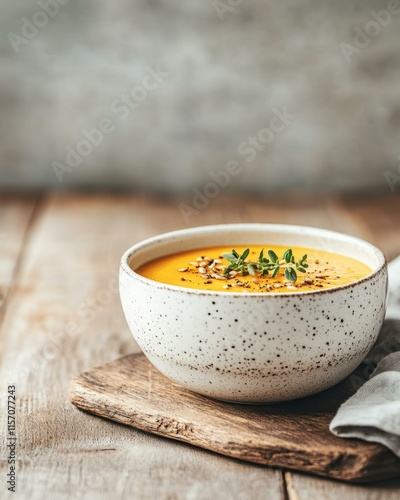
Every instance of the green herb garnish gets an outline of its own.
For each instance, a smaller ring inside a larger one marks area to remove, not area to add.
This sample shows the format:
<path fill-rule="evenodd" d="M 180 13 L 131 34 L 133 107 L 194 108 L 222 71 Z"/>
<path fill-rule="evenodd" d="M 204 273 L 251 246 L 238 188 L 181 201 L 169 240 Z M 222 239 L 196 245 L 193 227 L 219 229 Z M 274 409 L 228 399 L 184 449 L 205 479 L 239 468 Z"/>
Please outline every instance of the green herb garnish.
<path fill-rule="evenodd" d="M 258 271 L 262 276 L 266 276 L 271 272 L 271 277 L 276 277 L 282 269 L 287 280 L 294 284 L 297 280 L 297 271 L 304 273 L 309 266 L 307 263 L 307 254 L 296 261 L 292 249 L 286 249 L 281 260 L 273 250 L 268 250 L 268 259 L 264 254 L 264 249 L 260 252 L 257 263 L 246 260 L 250 252 L 248 247 L 240 256 L 234 248 L 231 253 L 224 253 L 223 257 L 230 262 L 229 266 L 224 270 L 224 275 L 228 275 L 231 271 L 235 271 L 245 276 L 250 275 L 255 276 Z"/>

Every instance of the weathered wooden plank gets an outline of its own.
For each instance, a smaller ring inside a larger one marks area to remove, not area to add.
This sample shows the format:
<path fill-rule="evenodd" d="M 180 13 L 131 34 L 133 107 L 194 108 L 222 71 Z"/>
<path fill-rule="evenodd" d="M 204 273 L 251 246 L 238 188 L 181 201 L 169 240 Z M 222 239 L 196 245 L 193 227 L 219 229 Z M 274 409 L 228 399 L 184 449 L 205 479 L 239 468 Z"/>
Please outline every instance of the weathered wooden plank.
<path fill-rule="evenodd" d="M 116 279 L 120 256 L 129 245 L 151 235 L 183 226 L 175 203 L 139 197 L 57 195 L 44 200 L 40 215 L 25 249 L 18 282 L 10 298 L 0 335 L 0 343 L 6 354 L 0 368 L 1 391 L 10 383 L 17 386 L 17 427 L 18 445 L 17 490 L 21 497 L 33 500 L 47 498 L 160 498 L 265 498 L 267 490 L 271 498 L 284 499 L 282 475 L 280 471 L 246 465 L 180 443 L 172 444 L 163 439 L 82 414 L 68 402 L 68 389 L 71 379 L 79 372 L 137 349 L 123 317 L 117 292 Z M 5 478 L 6 462 L 0 461 L 0 475 Z M 5 422 L 1 421 L 1 435 L 5 433 Z"/>
<path fill-rule="evenodd" d="M 38 198 L 37 196 L 13 196 L 1 194 L 0 199 L 0 322 L 4 313 L 4 309 L 7 297 L 17 270 L 20 255 L 22 250 L 24 239 L 29 227 Z"/>
<path fill-rule="evenodd" d="M 349 484 L 322 478 L 318 478 L 302 474 L 289 472 L 285 472 L 285 479 L 288 491 L 288 496 L 289 500 L 317 499 L 332 500 L 398 500 L 400 492 L 400 480 L 395 479 L 383 481 L 366 485 L 359 485 Z"/>
<path fill-rule="evenodd" d="M 248 222 L 291 224 L 318 227 L 350 234 L 361 238 L 372 239 L 372 234 L 368 226 L 364 224 L 363 220 L 355 220 L 354 216 L 346 207 L 340 197 L 329 196 L 331 197 L 313 195 L 313 196 L 298 195 L 288 195 L 270 196 L 263 198 L 258 198 L 241 203 L 241 220 Z M 362 204 L 368 204 L 362 196 Z"/>
<path fill-rule="evenodd" d="M 317 396 L 277 405 L 238 405 L 219 402 L 191 392 L 170 381 L 154 368 L 142 353 L 127 356 L 93 369 L 77 377 L 71 385 L 71 401 L 79 408 L 103 417 L 159 435 L 182 441 L 232 457 L 256 463 L 294 469 L 353 482 L 363 482 L 400 476 L 400 460 L 381 445 L 368 443 L 357 440 L 342 440 L 329 432 L 329 423 L 335 411 L 351 390 L 350 379 Z"/>
<path fill-rule="evenodd" d="M 263 198 L 257 198 L 248 202 L 243 205 L 243 217 L 246 222 L 274 223 L 283 224 L 291 224 L 318 227 L 329 229 L 335 229 L 337 226 L 331 216 L 327 197 L 312 196 L 299 195 L 291 195 L 267 196 Z"/>
<path fill-rule="evenodd" d="M 334 204 L 336 217 L 345 219 L 350 222 L 351 227 L 361 231 L 361 236 L 369 240 L 384 252 L 388 260 L 392 260 L 400 254 L 400 194 L 385 193 L 372 196 L 355 196 L 343 196 L 335 200 Z"/>

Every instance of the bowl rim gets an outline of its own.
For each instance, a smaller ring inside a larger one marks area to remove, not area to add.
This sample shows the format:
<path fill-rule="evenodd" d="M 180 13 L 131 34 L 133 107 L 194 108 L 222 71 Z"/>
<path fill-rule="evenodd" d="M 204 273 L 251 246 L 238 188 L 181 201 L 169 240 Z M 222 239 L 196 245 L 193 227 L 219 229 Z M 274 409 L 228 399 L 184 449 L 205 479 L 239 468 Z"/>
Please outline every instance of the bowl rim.
<path fill-rule="evenodd" d="M 366 240 L 344 233 L 316 227 L 299 225 L 267 223 L 239 223 L 231 224 L 207 225 L 181 229 L 159 234 L 138 242 L 126 250 L 121 257 L 120 270 L 133 279 L 154 287 L 182 293 L 203 296 L 219 296 L 235 298 L 240 297 L 248 298 L 253 297 L 261 298 L 271 297 L 278 298 L 297 297 L 321 295 L 352 288 L 372 279 L 387 268 L 387 260 L 382 251 Z M 346 284 L 325 289 L 300 292 L 251 292 L 239 293 L 224 291 L 211 291 L 167 284 L 143 276 L 134 271 L 129 264 L 131 257 L 138 251 L 165 241 L 176 239 L 183 237 L 197 235 L 202 232 L 227 231 L 234 229 L 240 231 L 244 229 L 249 230 L 261 230 L 270 229 L 280 230 L 284 233 L 311 231 L 314 235 L 340 237 L 359 244 L 369 250 L 378 260 L 377 268 L 366 276 Z"/>

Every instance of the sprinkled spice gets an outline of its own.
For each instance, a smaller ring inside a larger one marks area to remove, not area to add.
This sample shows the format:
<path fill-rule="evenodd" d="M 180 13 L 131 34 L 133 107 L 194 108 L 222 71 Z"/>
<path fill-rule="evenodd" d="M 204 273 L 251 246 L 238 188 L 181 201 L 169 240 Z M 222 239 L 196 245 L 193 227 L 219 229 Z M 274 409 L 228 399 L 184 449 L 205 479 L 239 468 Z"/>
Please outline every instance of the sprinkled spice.
<path fill-rule="evenodd" d="M 165 256 L 145 264 L 139 271 L 145 276 L 160 282 L 190 288 L 197 288 L 212 291 L 266 293 L 305 292 L 330 288 L 354 281 L 368 274 L 370 269 L 358 261 L 336 254 L 329 254 L 328 258 L 318 255 L 320 265 L 316 265 L 317 257 L 312 248 L 293 247 L 289 249 L 280 245 L 273 245 L 273 251 L 264 249 L 256 243 L 250 250 L 243 245 L 238 245 L 230 253 L 224 253 L 224 247 L 211 247 L 201 250 L 190 250 Z M 302 259 L 297 258 L 303 254 L 307 254 Z"/>
<path fill-rule="evenodd" d="M 296 261 L 293 255 L 293 251 L 289 249 L 284 252 L 281 260 L 273 250 L 268 250 L 268 259 L 264 254 L 264 249 L 260 252 L 257 263 L 249 260 L 250 249 L 246 249 L 241 255 L 233 248 L 231 253 L 225 253 L 217 259 L 207 256 L 198 256 L 195 261 L 189 262 L 189 267 L 184 267 L 177 270 L 181 272 L 195 271 L 207 279 L 223 281 L 235 280 L 235 282 L 222 285 L 224 289 L 235 287 L 246 289 L 252 288 L 249 281 L 243 281 L 239 279 L 250 275 L 254 278 L 250 281 L 257 286 L 260 291 L 268 291 L 285 286 L 289 289 L 295 289 L 294 283 L 297 281 L 297 272 L 306 273 L 307 263 L 307 254 Z M 277 276 L 282 269 L 284 273 L 286 280 L 283 285 L 279 283 L 269 284 L 261 285 L 259 279 L 268 276 L 270 272 L 272 277 Z M 305 286 L 313 283 L 313 280 L 304 280 L 297 285 L 297 287 Z M 203 284 L 210 284 L 213 282 L 209 280 Z M 223 259 L 229 262 L 229 264 L 224 264 Z M 251 254 L 257 254 L 253 250 Z"/>

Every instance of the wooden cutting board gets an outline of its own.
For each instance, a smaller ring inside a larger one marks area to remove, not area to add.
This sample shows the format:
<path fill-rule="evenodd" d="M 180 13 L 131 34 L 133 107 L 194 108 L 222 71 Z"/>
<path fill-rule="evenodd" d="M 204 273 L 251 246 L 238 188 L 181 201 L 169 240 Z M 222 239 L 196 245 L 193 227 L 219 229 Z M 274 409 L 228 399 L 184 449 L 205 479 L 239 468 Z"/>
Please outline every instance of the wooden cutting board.
<path fill-rule="evenodd" d="M 383 446 L 354 439 L 341 439 L 331 434 L 328 427 L 335 412 L 341 403 L 354 389 L 349 379 L 330 390 L 315 396 L 283 404 L 252 406 L 219 402 L 191 392 L 172 382 L 155 369 L 143 354 L 132 354 L 86 372 L 74 379 L 71 388 L 71 402 L 80 409 L 155 434 L 195 445 L 230 457 L 260 464 L 297 470 L 351 482 L 367 482 L 400 476 L 400 460 Z"/>

